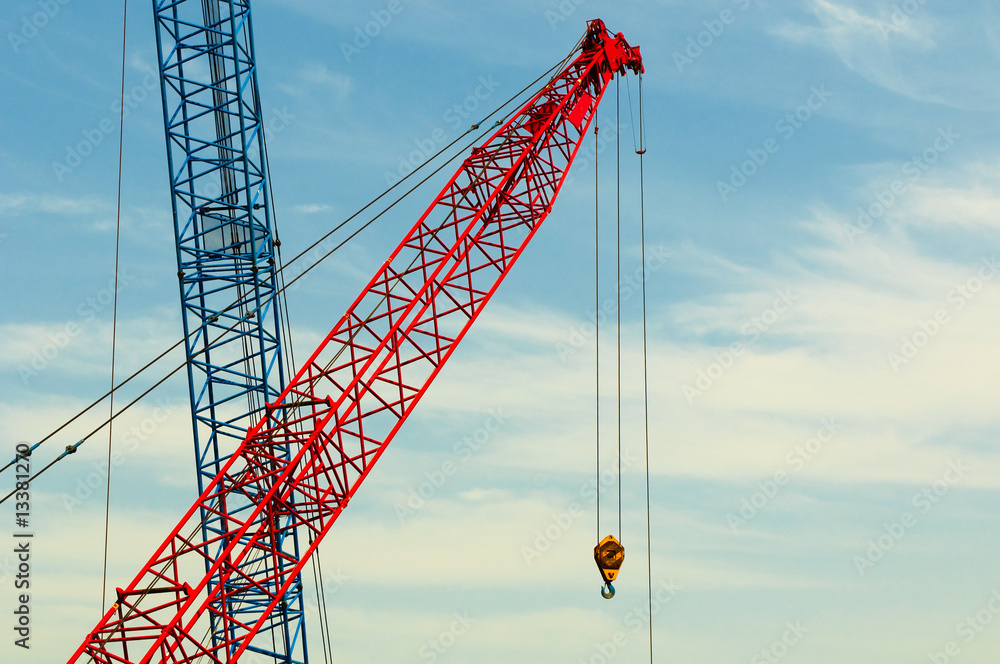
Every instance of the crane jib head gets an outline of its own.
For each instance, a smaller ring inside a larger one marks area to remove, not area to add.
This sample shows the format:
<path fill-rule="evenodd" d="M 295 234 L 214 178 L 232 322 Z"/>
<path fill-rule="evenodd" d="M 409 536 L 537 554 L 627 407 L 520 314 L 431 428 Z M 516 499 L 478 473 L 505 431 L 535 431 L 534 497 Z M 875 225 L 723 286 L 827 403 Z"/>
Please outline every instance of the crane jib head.
<path fill-rule="evenodd" d="M 608 71 L 624 75 L 629 70 L 637 74 L 645 73 L 639 47 L 630 46 L 622 33 L 613 36 L 601 19 L 595 19 L 588 22 L 588 31 L 583 44 L 583 52 L 602 51 L 607 59 Z"/>

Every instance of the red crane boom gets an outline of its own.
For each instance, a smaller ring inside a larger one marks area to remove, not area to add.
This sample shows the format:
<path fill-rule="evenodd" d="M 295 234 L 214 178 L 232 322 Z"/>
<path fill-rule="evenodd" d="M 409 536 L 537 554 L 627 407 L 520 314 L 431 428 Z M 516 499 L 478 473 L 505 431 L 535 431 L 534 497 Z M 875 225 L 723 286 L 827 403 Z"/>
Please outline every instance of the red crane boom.
<path fill-rule="evenodd" d="M 620 35 L 612 36 L 601 20 L 590 21 L 579 55 L 463 162 L 458 171 L 274 403 L 268 405 L 266 414 L 127 588 L 117 590 L 117 600 L 68 662 L 127 663 L 236 662 L 251 642 L 301 570 L 547 216 L 610 80 L 618 73 L 642 72 L 641 54 Z M 298 560 L 278 561 L 284 554 L 280 542 L 295 527 L 309 532 L 311 543 Z M 202 511 L 221 516 L 222 534 L 203 542 L 197 535 Z M 256 622 L 236 620 L 226 609 L 252 596 L 260 608 Z M 275 443 L 288 445 L 288 459 L 271 453 Z M 209 631 L 227 636 L 213 644 Z"/>

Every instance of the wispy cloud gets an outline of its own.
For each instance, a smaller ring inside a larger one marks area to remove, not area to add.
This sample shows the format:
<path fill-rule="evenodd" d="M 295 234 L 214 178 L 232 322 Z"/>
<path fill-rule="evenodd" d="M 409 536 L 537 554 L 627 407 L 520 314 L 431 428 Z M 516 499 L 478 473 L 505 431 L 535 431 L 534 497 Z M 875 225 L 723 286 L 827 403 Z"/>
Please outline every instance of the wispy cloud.
<path fill-rule="evenodd" d="M 328 205 L 324 204 L 301 204 L 303 205 L 298 205 L 292 208 L 292 211 L 301 214 L 315 214 L 328 211 L 332 208 Z"/>
<path fill-rule="evenodd" d="M 89 215 L 106 212 L 111 209 L 106 203 L 94 197 L 78 198 L 70 198 L 49 194 L 6 194 L 0 193 L 0 216 L 7 216 L 11 217 L 34 213 L 42 213 L 64 215 Z"/>
<path fill-rule="evenodd" d="M 293 75 L 293 79 L 279 84 L 279 89 L 292 96 L 299 97 L 321 93 L 331 94 L 338 100 L 345 99 L 350 93 L 353 87 L 353 82 L 350 76 L 341 72 L 330 70 L 325 63 L 309 62 L 300 66 Z"/>
<path fill-rule="evenodd" d="M 771 30 L 772 34 L 798 44 L 816 46 L 832 51 L 846 67 L 874 84 L 910 99 L 953 107 L 973 109 L 997 108 L 1000 98 L 993 88 L 974 76 L 966 75 L 966 58 L 995 59 L 992 43 L 979 24 L 981 20 L 966 14 L 944 15 L 929 3 L 888 3 L 874 11 L 849 0 L 810 0 L 809 9 L 816 19 L 814 24 L 786 21 Z"/>

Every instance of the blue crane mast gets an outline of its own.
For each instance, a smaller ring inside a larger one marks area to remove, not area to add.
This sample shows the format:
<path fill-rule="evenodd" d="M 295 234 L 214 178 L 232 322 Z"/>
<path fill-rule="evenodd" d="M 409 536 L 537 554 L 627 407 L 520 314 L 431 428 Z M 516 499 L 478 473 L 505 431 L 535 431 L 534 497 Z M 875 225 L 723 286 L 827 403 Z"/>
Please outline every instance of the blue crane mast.
<path fill-rule="evenodd" d="M 259 98 L 249 0 L 153 0 L 177 255 L 199 492 L 205 489 L 246 436 L 246 430 L 265 416 L 265 404 L 274 401 L 285 386 L 275 233 L 268 181 L 264 125 Z M 225 625 L 235 621 L 254 624 L 268 604 L 267 578 L 281 578 L 300 558 L 296 530 L 283 527 L 282 556 L 252 558 L 244 562 L 248 575 L 226 581 L 229 586 L 247 585 L 239 602 L 230 600 L 212 608 L 212 642 L 226 642 Z M 306 664 L 308 659 L 301 577 L 297 578 L 249 649 L 268 662 Z M 227 514 L 202 509 L 201 537 L 222 552 L 229 541 Z M 276 445 L 277 456 L 287 458 L 288 450 Z M 257 590 L 249 580 L 264 584 Z"/>

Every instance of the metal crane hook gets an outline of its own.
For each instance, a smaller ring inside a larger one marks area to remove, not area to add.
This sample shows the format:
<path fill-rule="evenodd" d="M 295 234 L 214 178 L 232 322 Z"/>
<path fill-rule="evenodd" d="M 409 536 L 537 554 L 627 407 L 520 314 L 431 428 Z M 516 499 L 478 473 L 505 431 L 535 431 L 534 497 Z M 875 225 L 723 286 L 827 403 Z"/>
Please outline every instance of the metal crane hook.
<path fill-rule="evenodd" d="M 602 586 L 601 591 L 602 596 L 606 599 L 610 599 L 614 597 L 616 592 L 611 582 L 607 582 L 605 586 Z"/>

